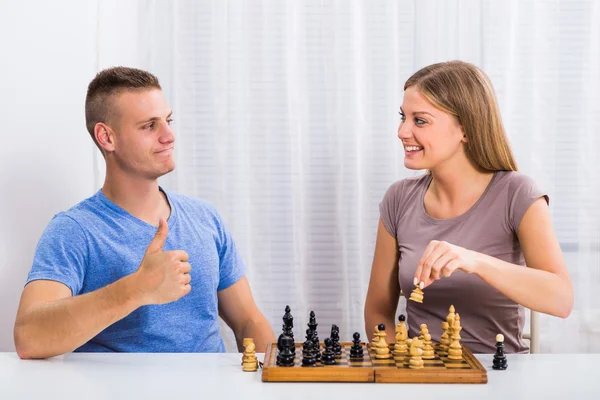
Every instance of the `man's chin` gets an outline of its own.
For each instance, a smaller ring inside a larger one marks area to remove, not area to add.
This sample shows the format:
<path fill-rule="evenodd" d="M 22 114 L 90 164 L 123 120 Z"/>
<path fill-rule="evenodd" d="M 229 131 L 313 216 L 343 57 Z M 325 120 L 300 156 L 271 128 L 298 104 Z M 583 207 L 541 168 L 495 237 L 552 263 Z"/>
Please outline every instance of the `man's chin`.
<path fill-rule="evenodd" d="M 166 167 L 159 171 L 156 171 L 156 174 L 151 178 L 155 179 L 158 179 L 168 174 L 174 170 L 175 168 L 174 162 L 173 164 L 167 167 Z"/>

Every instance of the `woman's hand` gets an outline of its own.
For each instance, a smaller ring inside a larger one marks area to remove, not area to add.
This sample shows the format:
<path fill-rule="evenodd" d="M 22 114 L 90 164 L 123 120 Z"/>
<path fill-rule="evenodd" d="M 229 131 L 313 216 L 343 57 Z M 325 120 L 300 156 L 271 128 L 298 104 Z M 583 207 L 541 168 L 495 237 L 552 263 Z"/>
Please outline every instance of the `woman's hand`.
<path fill-rule="evenodd" d="M 476 270 L 478 253 L 443 241 L 432 240 L 429 244 L 420 260 L 415 274 L 414 283 L 416 286 L 419 282 L 421 289 L 430 285 L 434 280 L 438 280 L 442 277 L 448 277 L 458 269 L 468 273 L 472 273 Z"/>

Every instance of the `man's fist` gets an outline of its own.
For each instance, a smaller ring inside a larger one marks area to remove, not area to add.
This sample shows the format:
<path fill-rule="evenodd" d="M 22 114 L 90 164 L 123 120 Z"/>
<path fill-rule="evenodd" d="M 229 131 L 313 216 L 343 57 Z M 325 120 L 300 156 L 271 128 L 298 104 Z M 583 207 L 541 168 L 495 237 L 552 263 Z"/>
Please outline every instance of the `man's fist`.
<path fill-rule="evenodd" d="M 190 292 L 191 288 L 190 284 L 191 278 L 189 274 L 191 267 L 188 262 L 188 254 L 182 250 L 176 250 L 164 252 L 162 250 L 168 234 L 168 226 L 165 220 L 161 218 L 159 222 L 159 226 L 155 236 L 146 249 L 145 255 L 138 269 L 135 273 L 138 293 L 141 295 L 143 304 L 162 304 L 172 302 L 186 295 Z"/>

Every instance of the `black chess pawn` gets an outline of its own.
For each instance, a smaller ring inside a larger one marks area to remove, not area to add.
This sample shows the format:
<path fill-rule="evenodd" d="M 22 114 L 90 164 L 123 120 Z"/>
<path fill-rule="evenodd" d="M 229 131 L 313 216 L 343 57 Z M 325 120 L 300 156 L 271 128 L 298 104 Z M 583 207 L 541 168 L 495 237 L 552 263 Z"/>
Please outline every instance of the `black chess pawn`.
<path fill-rule="evenodd" d="M 339 342 L 340 339 L 339 334 L 339 328 L 337 325 L 333 324 L 332 326 L 330 338 L 331 338 L 332 342 L 333 349 L 336 355 L 336 356 L 340 356 L 342 354 L 341 347 L 340 343 Z"/>
<path fill-rule="evenodd" d="M 335 365 L 336 363 L 335 354 L 333 350 L 332 342 L 330 338 L 326 338 L 324 341 L 325 348 L 322 354 L 322 364 L 327 365 Z"/>
<path fill-rule="evenodd" d="M 507 370 L 507 361 L 506 356 L 504 353 L 504 337 L 501 333 L 496 336 L 496 352 L 494 356 L 493 363 L 493 369 L 498 370 Z"/>
<path fill-rule="evenodd" d="M 311 366 L 316 366 L 316 359 L 314 353 L 313 345 L 312 341 L 308 340 L 306 340 L 303 345 L 303 352 L 302 365 L 304 366 L 313 367 Z"/>
<path fill-rule="evenodd" d="M 293 339 L 288 336 L 284 336 L 284 337 L 281 341 L 282 349 L 277 356 L 277 360 L 276 361 L 277 365 L 284 367 L 290 367 L 294 365 L 295 351 L 294 352 L 295 344 Z"/>
<path fill-rule="evenodd" d="M 350 358 L 353 359 L 362 359 L 364 356 L 362 344 L 360 342 L 360 334 L 356 331 L 353 335 L 353 344 L 350 349 Z"/>

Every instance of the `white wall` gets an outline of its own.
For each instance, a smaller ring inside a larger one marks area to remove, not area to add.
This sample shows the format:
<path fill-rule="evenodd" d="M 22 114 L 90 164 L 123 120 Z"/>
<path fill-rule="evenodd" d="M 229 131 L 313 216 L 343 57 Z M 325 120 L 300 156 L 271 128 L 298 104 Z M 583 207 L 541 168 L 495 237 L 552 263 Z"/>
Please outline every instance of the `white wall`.
<path fill-rule="evenodd" d="M 88 82 L 93 78 L 96 70 L 96 1 L 65 0 L 55 1 L 0 1 L 0 240 L 0 351 L 14 351 L 13 332 L 14 320 L 22 287 L 30 267 L 34 250 L 40 235 L 53 215 L 92 194 L 96 189 L 93 160 L 95 148 L 85 129 L 84 102 Z"/>

